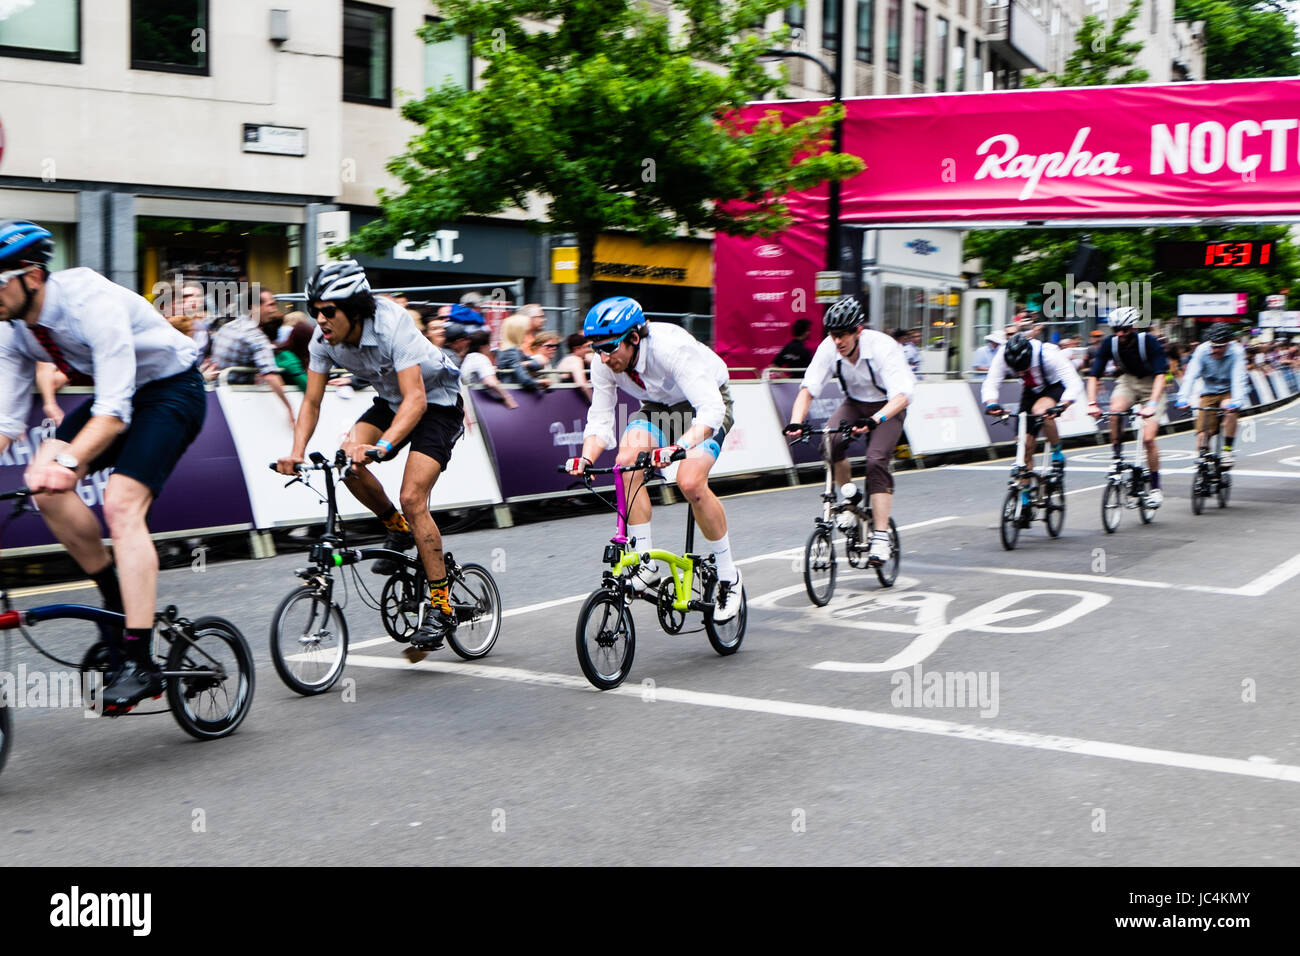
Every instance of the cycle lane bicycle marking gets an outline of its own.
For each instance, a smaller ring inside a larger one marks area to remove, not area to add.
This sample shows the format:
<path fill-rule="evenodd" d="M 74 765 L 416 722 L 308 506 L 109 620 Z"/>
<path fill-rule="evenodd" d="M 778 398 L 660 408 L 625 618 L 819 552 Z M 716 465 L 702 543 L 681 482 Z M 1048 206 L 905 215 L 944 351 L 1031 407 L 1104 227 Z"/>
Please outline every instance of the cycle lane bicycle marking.
<path fill-rule="evenodd" d="M 993 743 L 1045 751 L 1183 769 L 1300 783 L 1300 766 L 1175 751 L 1081 738 L 979 726 L 929 718 L 796 702 L 680 689 L 657 685 L 654 692 L 656 701 L 829 722 L 984 743 Z M 413 670 L 514 683 L 529 684 L 604 696 L 644 699 L 644 689 L 638 684 L 598 692 L 582 677 L 509 667 L 425 660 L 413 665 L 401 659 L 361 656 L 348 660 L 357 666 L 396 670 Z"/>

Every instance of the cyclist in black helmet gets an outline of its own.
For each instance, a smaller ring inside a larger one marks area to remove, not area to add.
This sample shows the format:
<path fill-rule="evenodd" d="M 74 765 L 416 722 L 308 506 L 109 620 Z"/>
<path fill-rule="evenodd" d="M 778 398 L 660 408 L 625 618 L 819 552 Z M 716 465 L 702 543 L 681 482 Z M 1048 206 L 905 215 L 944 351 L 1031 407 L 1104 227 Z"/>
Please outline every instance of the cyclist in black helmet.
<path fill-rule="evenodd" d="M 1009 371 L 1022 380 L 1022 392 L 1018 411 L 1042 417 L 1057 404 L 1068 406 L 1082 399 L 1084 394 L 1083 383 L 1073 364 L 1057 346 L 1030 338 L 1023 333 L 1015 333 L 994 357 L 981 390 L 981 397 L 988 415 L 1002 415 L 1004 410 L 999 403 L 999 389 Z M 1052 464 L 1063 470 L 1065 461 L 1056 421 L 1048 416 L 1040 421 L 1030 421 L 1025 438 L 1025 461 L 1033 461 L 1040 424 L 1047 440 L 1052 443 Z M 1027 486 L 1022 492 L 1022 503 L 1029 505 L 1030 495 Z"/>
<path fill-rule="evenodd" d="M 900 344 L 890 335 L 863 328 L 865 317 L 856 296 L 843 296 L 828 308 L 822 322 L 828 336 L 820 343 L 802 381 L 785 433 L 798 434 L 815 397 L 832 378 L 838 378 L 845 400 L 826 422 L 832 429 L 847 421 L 855 424 L 853 435 L 872 433 L 867 445 L 866 486 L 876 530 L 869 543 L 868 563 L 879 567 L 892 559 L 892 540 L 888 532 L 894 484 L 889 465 L 903 432 L 905 412 L 916 382 Z M 831 442 L 832 477 L 846 498 L 855 499 L 859 491 L 851 481 L 851 471 L 847 456 L 848 440 Z M 841 520 L 850 525 L 857 517 L 846 511 Z"/>
<path fill-rule="evenodd" d="M 429 600 L 421 609 L 421 623 L 404 654 L 415 663 L 440 646 L 457 625 L 449 600 L 441 536 L 427 504 L 433 486 L 448 464 L 454 446 L 463 430 L 463 405 L 459 390 L 461 372 L 445 354 L 422 335 L 403 308 L 391 299 L 374 296 L 363 268 L 352 260 L 323 265 L 306 285 L 307 308 L 319 326 L 309 346 L 308 384 L 298 416 L 292 451 L 276 463 L 280 473 L 293 474 L 315 429 L 330 370 L 337 365 L 373 384 L 377 394 L 373 403 L 350 430 L 342 446 L 355 466 L 344 480 L 350 492 L 383 521 L 388 532 L 385 547 L 401 551 L 415 545 L 429 581 Z M 410 443 L 400 494 L 402 512 L 398 512 L 377 479 L 369 471 L 368 451 L 378 451 L 384 460 Z M 376 561 L 372 571 L 391 574 L 396 568 L 392 561 Z"/>

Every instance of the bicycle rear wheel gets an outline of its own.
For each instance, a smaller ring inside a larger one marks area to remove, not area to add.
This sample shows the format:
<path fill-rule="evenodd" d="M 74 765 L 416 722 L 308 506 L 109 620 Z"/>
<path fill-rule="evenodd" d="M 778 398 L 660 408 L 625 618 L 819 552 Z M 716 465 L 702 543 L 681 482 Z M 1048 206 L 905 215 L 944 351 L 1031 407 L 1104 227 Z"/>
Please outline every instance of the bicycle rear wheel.
<path fill-rule="evenodd" d="M 733 617 L 723 622 L 715 622 L 712 609 L 706 611 L 704 619 L 706 633 L 713 649 L 721 656 L 728 656 L 735 653 L 739 649 L 744 637 L 747 623 L 747 605 L 745 589 L 742 583 L 739 608 Z"/>
<path fill-rule="evenodd" d="M 578 659 L 584 675 L 598 689 L 604 690 L 618 687 L 630 672 L 635 650 L 635 629 L 631 613 L 620 593 L 601 588 L 587 598 L 579 614 L 576 631 L 576 643 Z"/>
<path fill-rule="evenodd" d="M 1110 480 L 1107 484 L 1101 503 L 1101 513 L 1103 528 L 1108 533 L 1114 533 L 1119 526 L 1122 517 L 1124 488 L 1120 480 Z"/>
<path fill-rule="evenodd" d="M 806 591 L 813 604 L 817 606 L 825 606 L 830 600 L 834 590 L 836 575 L 836 565 L 831 527 L 819 524 L 810 535 L 805 548 L 803 575 Z"/>
<path fill-rule="evenodd" d="M 237 728 L 247 714 L 254 692 L 254 668 L 251 650 L 241 632 L 229 621 L 216 617 L 205 617 L 192 622 L 192 636 L 183 632 L 172 643 L 167 656 L 167 672 L 184 672 L 182 677 L 166 677 L 166 693 L 173 715 L 183 730 L 199 739 L 215 739 L 229 735 Z"/>
<path fill-rule="evenodd" d="M 884 587 L 892 587 L 896 580 L 901 561 L 901 547 L 896 525 L 891 517 L 889 524 L 889 532 L 891 540 L 892 557 L 885 563 L 875 568 L 876 573 L 879 583 Z"/>
<path fill-rule="evenodd" d="M 12 744 L 12 726 L 11 709 L 4 700 L 0 693 L 0 771 L 2 771 Z"/>
<path fill-rule="evenodd" d="M 458 621 L 456 631 L 448 636 L 447 640 L 453 651 L 463 659 L 470 660 L 484 657 L 490 652 L 500 632 L 502 612 L 499 590 L 491 574 L 482 566 L 471 563 L 460 566 L 458 574 L 450 580 L 449 598 Z"/>
<path fill-rule="evenodd" d="M 309 585 L 304 585 L 287 594 L 274 614 L 270 635 L 271 658 L 277 673 L 286 686 L 300 695 L 309 696 L 327 691 L 335 684 L 344 669 L 348 645 L 348 633 L 346 621 L 339 607 L 329 602 L 324 593 Z"/>
<path fill-rule="evenodd" d="M 1017 544 L 1020 530 L 1019 525 L 1022 507 L 1020 489 L 1012 486 L 1008 491 L 1001 513 L 1000 530 L 1001 541 L 1005 550 L 1014 550 Z"/>

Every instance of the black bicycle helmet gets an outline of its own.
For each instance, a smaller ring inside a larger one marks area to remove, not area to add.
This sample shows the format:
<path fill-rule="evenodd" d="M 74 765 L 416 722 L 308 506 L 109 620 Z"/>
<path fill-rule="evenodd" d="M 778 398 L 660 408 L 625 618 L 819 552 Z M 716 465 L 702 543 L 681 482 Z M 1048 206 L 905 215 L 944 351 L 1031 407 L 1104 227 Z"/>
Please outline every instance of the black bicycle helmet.
<path fill-rule="evenodd" d="M 823 329 L 827 332 L 852 330 L 863 324 L 864 319 L 861 305 L 855 296 L 842 296 L 826 310 L 823 321 Z"/>
<path fill-rule="evenodd" d="M 1231 342 L 1234 336 L 1231 328 L 1228 323 L 1215 323 L 1211 328 L 1209 333 L 1208 340 L 1213 344 L 1221 345 Z"/>
<path fill-rule="evenodd" d="M 1021 333 L 1016 333 L 1008 340 L 1004 348 L 1004 359 L 1008 368 L 1019 373 L 1028 369 L 1032 359 L 1032 341 Z"/>
<path fill-rule="evenodd" d="M 366 274 L 362 266 L 353 260 L 341 260 L 320 267 L 306 285 L 305 292 L 308 305 L 317 301 L 340 301 L 363 295 L 369 295 L 371 290 Z"/>

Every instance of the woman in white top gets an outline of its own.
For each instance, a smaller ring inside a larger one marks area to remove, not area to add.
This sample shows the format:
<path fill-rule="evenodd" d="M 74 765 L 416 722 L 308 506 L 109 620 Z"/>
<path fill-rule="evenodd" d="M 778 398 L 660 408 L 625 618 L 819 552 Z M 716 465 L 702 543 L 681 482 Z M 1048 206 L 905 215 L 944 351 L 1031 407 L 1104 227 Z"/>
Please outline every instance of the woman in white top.
<path fill-rule="evenodd" d="M 490 334 L 487 329 L 475 329 L 468 334 L 469 347 L 461 364 L 461 379 L 472 386 L 480 384 L 492 390 L 504 403 L 508 409 L 516 409 L 518 405 L 511 395 L 502 386 L 489 356 Z"/>

